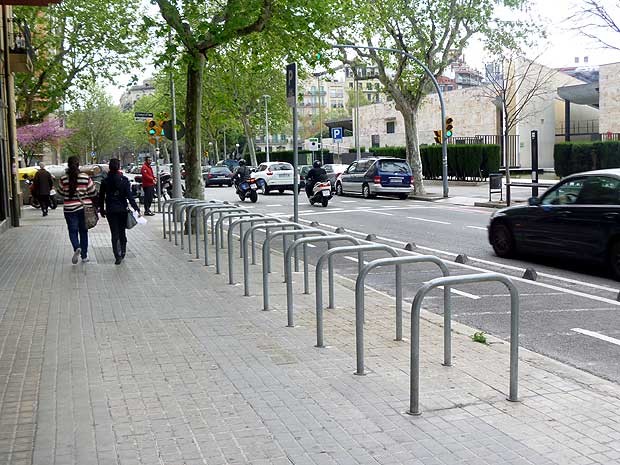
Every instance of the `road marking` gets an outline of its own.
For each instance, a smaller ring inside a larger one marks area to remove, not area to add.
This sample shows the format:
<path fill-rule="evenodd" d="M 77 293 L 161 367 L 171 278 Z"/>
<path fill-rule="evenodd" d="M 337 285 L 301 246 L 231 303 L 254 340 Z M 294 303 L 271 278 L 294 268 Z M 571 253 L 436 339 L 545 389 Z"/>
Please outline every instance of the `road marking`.
<path fill-rule="evenodd" d="M 373 214 L 389 216 L 393 216 L 393 214 L 379 211 L 372 211 Z"/>
<path fill-rule="evenodd" d="M 573 312 L 579 313 L 582 312 L 599 312 L 618 311 L 617 307 L 610 308 L 606 307 L 604 308 L 590 308 L 568 309 L 555 309 L 533 310 L 521 309 L 520 313 L 537 314 L 568 313 Z M 475 316 L 498 315 L 510 315 L 511 311 L 500 311 L 472 312 L 458 312 L 453 315 L 455 316 Z M 427 299 L 434 298 L 442 298 L 431 296 Z"/>
<path fill-rule="evenodd" d="M 325 211 L 314 211 L 300 212 L 299 215 L 325 215 L 339 213 L 347 213 L 347 211 L 343 209 L 331 209 L 333 210 Z"/>
<path fill-rule="evenodd" d="M 540 287 L 588 299 L 606 303 L 610 305 L 620 306 L 620 302 L 610 299 L 550 284 L 528 280 L 514 276 L 503 274 L 514 281 L 533 286 Z M 550 278 L 565 281 L 572 282 L 599 289 L 607 289 L 611 290 L 611 288 L 606 288 L 597 285 L 552 275 L 545 275 Z M 470 265 L 453 262 L 454 266 L 479 272 L 487 272 L 490 270 Z M 418 248 L 432 252 L 450 256 L 457 257 L 456 253 L 441 250 L 417 245 Z M 396 240 L 382 236 L 377 236 L 378 240 L 392 243 L 403 247 L 407 244 L 402 241 Z M 368 233 L 364 233 L 346 228 L 348 233 L 357 235 L 361 237 L 366 237 Z M 502 266 L 501 264 L 484 260 L 478 260 L 470 257 L 471 260 L 489 264 Z M 402 252 L 415 255 L 420 255 L 419 253 L 404 251 Z M 335 226 L 322 224 L 323 227 L 336 228 Z M 504 266 L 510 269 L 523 270 L 516 267 Z"/>
<path fill-rule="evenodd" d="M 355 203 L 358 201 L 352 200 L 343 200 L 339 202 L 343 203 Z"/>
<path fill-rule="evenodd" d="M 306 243 L 307 247 L 313 248 L 315 248 L 318 246 L 311 244 L 307 244 Z"/>
<path fill-rule="evenodd" d="M 486 231 L 487 229 L 486 227 L 472 226 L 466 226 L 466 228 L 468 228 L 473 229 Z"/>
<path fill-rule="evenodd" d="M 572 328 L 571 331 L 572 331 L 598 339 L 607 342 L 620 346 L 620 340 L 615 338 L 614 338 L 595 332 L 579 328 Z"/>
<path fill-rule="evenodd" d="M 481 297 L 477 295 L 472 294 L 462 291 L 452 288 L 449 290 L 454 294 L 469 298 L 473 300 L 479 300 Z M 443 289 L 444 287 L 439 285 L 439 289 Z"/>
<path fill-rule="evenodd" d="M 281 207 L 284 205 L 280 204 L 266 204 L 267 207 Z"/>
<path fill-rule="evenodd" d="M 346 259 L 355 263 L 359 263 L 359 260 L 357 258 L 349 256 L 344 256 L 344 259 Z M 368 265 L 368 261 L 367 261 L 362 262 L 366 265 L 367 263 Z"/>
<path fill-rule="evenodd" d="M 449 225 L 452 223 L 442 221 L 426 219 L 425 218 L 413 217 L 406 217 L 409 219 L 425 222 L 435 223 L 440 224 Z"/>

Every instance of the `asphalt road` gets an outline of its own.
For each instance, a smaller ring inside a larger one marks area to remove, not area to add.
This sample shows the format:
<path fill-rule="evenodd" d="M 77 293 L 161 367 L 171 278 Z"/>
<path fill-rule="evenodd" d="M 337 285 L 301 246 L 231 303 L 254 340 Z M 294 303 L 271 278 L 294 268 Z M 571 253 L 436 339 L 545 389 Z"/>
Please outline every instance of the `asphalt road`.
<path fill-rule="evenodd" d="M 484 271 L 500 272 L 514 278 L 521 296 L 520 340 L 521 346 L 613 381 L 620 383 L 620 320 L 619 283 L 609 278 L 601 267 L 547 260 L 539 257 L 522 257 L 516 261 L 497 258 L 487 240 L 486 227 L 491 213 L 489 209 L 440 203 L 380 198 L 367 200 L 357 197 L 334 197 L 327 208 L 309 205 L 303 192 L 299 197 L 300 221 L 307 222 L 317 221 L 328 230 L 343 226 L 350 234 L 362 239 L 368 234 L 375 234 L 378 241 L 401 249 L 406 243 L 415 243 L 417 253 L 436 255 L 450 263 L 451 274 L 466 274 Z M 457 286 L 452 295 L 454 319 L 508 341 L 510 332 L 510 309 L 507 289 L 498 282 Z M 293 194 L 288 192 L 284 194 L 260 195 L 256 205 L 246 201 L 244 206 L 260 213 L 287 218 L 292 216 Z M 405 297 L 410 303 L 421 283 L 440 275 L 436 267 L 429 265 L 417 265 L 406 268 L 403 281 Z M 392 269 L 381 269 L 371 274 L 366 284 L 394 296 L 394 278 Z M 358 275 L 355 255 L 336 259 L 336 268 L 339 273 L 353 279 Z M 205 198 L 238 201 L 232 188 L 208 188 Z M 424 307 L 442 314 L 441 290 L 428 295 Z M 525 268 L 535 268 L 539 280 L 532 282 L 521 278 Z M 469 260 L 464 265 L 453 262 L 458 254 L 466 254 Z M 374 252 L 365 257 L 366 261 L 386 255 Z M 311 248 L 311 254 L 316 257 L 325 247 Z"/>

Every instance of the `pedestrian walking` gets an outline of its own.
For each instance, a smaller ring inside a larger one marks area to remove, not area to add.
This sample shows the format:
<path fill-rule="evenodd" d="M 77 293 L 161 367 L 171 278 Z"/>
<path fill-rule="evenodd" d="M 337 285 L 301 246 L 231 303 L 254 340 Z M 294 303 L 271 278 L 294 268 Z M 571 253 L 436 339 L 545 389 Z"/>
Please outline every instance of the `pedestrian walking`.
<path fill-rule="evenodd" d="M 92 198 L 96 196 L 96 191 L 95 186 L 91 178 L 86 174 L 79 171 L 79 157 L 73 156 L 68 159 L 68 167 L 65 175 L 62 176 L 59 183 L 60 193 L 64 198 L 64 215 L 68 228 L 69 236 L 74 252 L 72 259 L 72 264 L 77 264 L 80 256 L 83 262 L 88 262 L 88 231 L 85 216 L 85 206 L 93 207 Z"/>
<path fill-rule="evenodd" d="M 51 204 L 50 197 L 51 190 L 53 189 L 53 176 L 45 168 L 45 164 L 42 162 L 38 163 L 40 168 L 37 172 L 34 177 L 31 195 L 35 196 L 39 201 L 40 207 L 42 211 L 42 216 L 47 216 Z"/>
<path fill-rule="evenodd" d="M 100 212 L 102 217 L 106 217 L 110 228 L 112 247 L 115 259 L 115 264 L 120 265 L 126 254 L 127 239 L 126 234 L 128 214 L 131 214 L 128 209 L 128 202 L 137 213 L 140 214 L 140 210 L 134 199 L 130 186 L 129 180 L 120 172 L 120 161 L 114 158 L 109 161 L 109 172 L 105 179 L 102 181 L 99 192 L 99 202 Z"/>
<path fill-rule="evenodd" d="M 150 157 L 146 157 L 143 165 L 141 169 L 142 183 L 143 192 L 144 198 L 145 216 L 152 216 L 156 215 L 150 210 L 153 200 L 155 187 L 155 177 L 151 165 L 151 161 Z"/>

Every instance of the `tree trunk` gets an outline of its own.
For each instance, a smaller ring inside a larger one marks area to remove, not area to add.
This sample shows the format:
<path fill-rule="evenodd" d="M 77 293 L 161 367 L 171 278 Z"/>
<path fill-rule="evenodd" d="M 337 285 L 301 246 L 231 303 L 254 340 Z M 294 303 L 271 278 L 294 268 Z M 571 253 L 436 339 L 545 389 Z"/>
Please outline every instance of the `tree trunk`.
<path fill-rule="evenodd" d="M 202 86 L 203 72 L 205 63 L 205 59 L 204 55 L 198 52 L 190 52 L 189 56 L 187 72 L 186 111 L 185 160 L 185 167 L 186 175 L 185 179 L 186 187 L 186 197 L 191 198 L 200 199 L 204 199 L 204 188 L 201 173 L 201 157 L 200 146 L 201 128 Z"/>
<path fill-rule="evenodd" d="M 258 166 L 254 144 L 254 142 L 251 131 L 250 123 L 248 117 L 242 117 L 242 122 L 244 129 L 248 147 L 250 152 L 250 162 L 251 166 Z"/>
<path fill-rule="evenodd" d="M 417 111 L 407 106 L 399 106 L 397 108 L 402 114 L 404 119 L 406 144 L 407 159 L 412 169 L 414 182 L 413 185 L 415 195 L 425 195 L 425 190 L 423 182 L 423 174 L 421 158 L 419 148 L 419 144 L 417 128 Z"/>

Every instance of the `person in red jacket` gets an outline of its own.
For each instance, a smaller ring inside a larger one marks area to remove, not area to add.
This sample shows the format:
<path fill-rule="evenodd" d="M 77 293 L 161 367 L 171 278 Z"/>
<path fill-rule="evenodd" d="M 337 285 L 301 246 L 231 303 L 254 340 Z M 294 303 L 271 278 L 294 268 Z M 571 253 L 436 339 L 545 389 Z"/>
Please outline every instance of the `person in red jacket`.
<path fill-rule="evenodd" d="M 141 169 L 142 183 L 143 192 L 144 196 L 144 201 L 145 211 L 144 215 L 149 216 L 153 216 L 155 215 L 150 209 L 153 200 L 155 187 L 155 177 L 151 165 L 151 161 L 150 157 L 146 157 L 143 165 Z"/>

